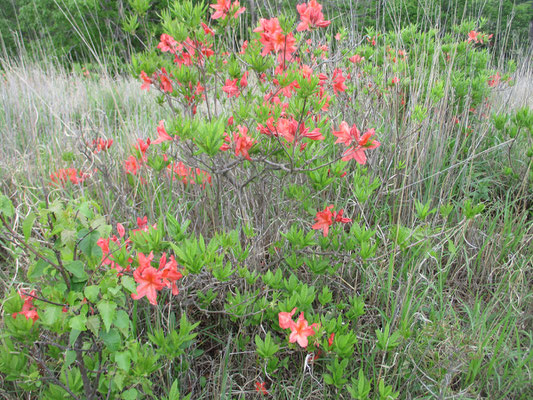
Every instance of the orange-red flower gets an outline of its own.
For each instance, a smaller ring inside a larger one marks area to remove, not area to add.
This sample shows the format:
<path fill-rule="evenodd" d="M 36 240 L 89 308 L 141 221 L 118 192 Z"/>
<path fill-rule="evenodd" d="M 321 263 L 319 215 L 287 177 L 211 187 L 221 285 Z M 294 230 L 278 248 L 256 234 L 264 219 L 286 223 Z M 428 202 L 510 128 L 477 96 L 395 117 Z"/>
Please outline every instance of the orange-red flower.
<path fill-rule="evenodd" d="M 296 323 L 291 324 L 290 329 L 291 329 L 291 333 L 289 337 L 289 342 L 293 343 L 297 342 L 303 348 L 307 347 L 308 343 L 308 337 L 315 334 L 314 328 L 318 325 L 315 323 L 309 326 L 307 321 L 304 317 L 304 313 L 302 312 L 299 317 Z"/>
<path fill-rule="evenodd" d="M 380 146 L 380 142 L 376 140 L 370 140 L 375 133 L 375 129 L 370 129 L 361 136 L 360 133 L 355 124 L 350 128 L 348 124 L 343 120 L 340 125 L 339 131 L 334 131 L 332 134 L 338 138 L 335 143 L 342 143 L 346 146 L 351 146 L 354 141 L 355 145 L 346 150 L 342 158 L 343 161 L 348 161 L 351 159 L 355 159 L 360 164 L 364 165 L 367 159 L 365 152 L 367 150 L 376 148 Z"/>
<path fill-rule="evenodd" d="M 331 21 L 325 20 L 322 11 L 322 5 L 315 0 L 311 0 L 308 4 L 304 3 L 297 5 L 297 10 L 300 15 L 301 21 L 297 27 L 297 31 L 302 31 L 309 30 L 314 27 L 326 27 L 330 25 Z"/>
<path fill-rule="evenodd" d="M 141 90 L 149 90 L 150 86 L 152 83 L 152 79 L 148 77 L 145 71 L 141 71 L 140 78 L 142 79 L 143 83 L 141 86 Z"/>
<path fill-rule="evenodd" d="M 19 291 L 19 295 L 24 302 L 22 308 L 21 312 L 16 312 L 12 314 L 12 318 L 16 318 L 18 314 L 24 315 L 28 319 L 32 319 L 34 323 L 39 317 L 38 313 L 33 304 L 33 296 L 35 296 L 35 291 L 30 292 L 30 296 L 26 295 L 21 291 Z"/>
<path fill-rule="evenodd" d="M 160 42 L 157 47 L 159 49 L 163 52 L 167 52 L 175 53 L 176 49 L 178 46 L 178 42 L 171 36 L 167 34 L 162 34 L 160 38 Z"/>
<path fill-rule="evenodd" d="M 357 54 L 349 58 L 349 62 L 350 61 L 355 64 L 361 63 L 364 59 L 365 58 L 360 56 L 360 55 Z"/>
<path fill-rule="evenodd" d="M 330 205 L 322 211 L 317 212 L 315 219 L 316 223 L 311 228 L 317 230 L 323 229 L 323 236 L 326 237 L 329 232 L 329 227 L 333 225 L 334 222 L 345 223 L 351 222 L 351 219 L 343 217 L 344 210 L 340 209 L 338 213 L 333 209 L 333 205 Z"/>
<path fill-rule="evenodd" d="M 247 160 L 251 161 L 251 159 L 248 152 L 255 142 L 256 141 L 247 134 L 248 130 L 246 126 L 237 125 L 237 130 L 238 128 L 239 133 L 234 133 L 233 137 L 235 144 L 235 156 L 242 154 Z"/>
<path fill-rule="evenodd" d="M 494 87 L 498 86 L 501 80 L 501 77 L 498 71 L 495 75 L 490 76 L 488 83 L 489 87 Z"/>
<path fill-rule="evenodd" d="M 136 175 L 140 167 L 140 164 L 136 158 L 132 155 L 131 154 L 125 162 L 125 169 L 127 174 L 129 174 Z"/>
<path fill-rule="evenodd" d="M 158 138 L 154 141 L 150 143 L 154 144 L 158 144 L 161 143 L 165 141 L 173 141 L 173 137 L 168 134 L 164 126 L 164 120 L 161 120 L 157 128 Z"/>
<path fill-rule="evenodd" d="M 135 300 L 141 299 L 141 298 L 146 296 L 149 301 L 152 305 L 157 305 L 157 292 L 165 287 L 162 278 L 161 272 L 152 267 L 150 263 L 153 257 L 153 253 L 150 253 L 149 257 L 143 256 L 145 255 L 139 252 L 139 267 L 134 271 L 133 275 L 135 280 L 139 285 L 136 294 L 131 293 L 131 297 Z"/>
<path fill-rule="evenodd" d="M 317 230 L 323 229 L 323 236 L 326 237 L 329 231 L 329 227 L 333 224 L 333 212 L 330 210 L 334 207 L 331 204 L 322 211 L 317 212 L 315 219 L 316 223 L 311 228 Z"/>
<path fill-rule="evenodd" d="M 296 307 L 290 312 L 279 312 L 278 316 L 279 322 L 279 326 L 283 329 L 288 329 L 294 322 L 291 317 L 295 314 L 297 308 Z"/>
<path fill-rule="evenodd" d="M 262 394 L 263 395 L 268 395 L 268 391 L 266 389 L 265 382 L 259 383 L 261 382 L 255 382 L 256 390 L 257 392 Z"/>
<path fill-rule="evenodd" d="M 65 169 L 60 169 L 54 172 L 49 176 L 52 182 L 51 185 L 56 184 L 63 185 L 68 182 L 69 182 L 75 185 L 79 185 L 80 184 L 87 179 L 90 175 L 86 173 L 83 173 L 75 168 L 69 168 Z"/>
<path fill-rule="evenodd" d="M 238 78 L 232 79 L 234 80 L 227 79 L 222 89 L 224 92 L 228 94 L 228 98 L 234 97 L 238 98 L 240 94 L 240 90 L 237 86 Z"/>
<path fill-rule="evenodd" d="M 338 69 L 334 70 L 332 81 L 333 79 L 333 88 L 335 93 L 342 92 L 346 91 L 347 86 L 343 83 L 345 82 L 347 78 L 343 75 L 342 70 Z"/>
<path fill-rule="evenodd" d="M 239 1 L 235 1 L 231 4 L 231 0 L 217 0 L 217 4 L 212 4 L 209 6 L 215 10 L 215 13 L 210 17 L 213 19 L 217 19 L 221 18 L 224 19 L 231 12 L 235 18 L 236 18 L 245 11 L 245 7 L 240 7 Z"/>

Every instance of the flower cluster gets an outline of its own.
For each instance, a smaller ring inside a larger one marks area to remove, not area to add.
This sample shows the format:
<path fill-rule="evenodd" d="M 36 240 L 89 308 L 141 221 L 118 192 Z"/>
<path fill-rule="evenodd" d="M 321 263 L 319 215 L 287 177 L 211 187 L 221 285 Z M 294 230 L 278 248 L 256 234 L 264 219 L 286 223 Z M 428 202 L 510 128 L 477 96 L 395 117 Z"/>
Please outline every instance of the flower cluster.
<path fill-rule="evenodd" d="M 367 158 L 365 153 L 367 150 L 379 147 L 381 143 L 370 138 L 375 134 L 375 129 L 370 129 L 361 136 L 360 133 L 355 124 L 351 127 L 343 120 L 340 125 L 339 131 L 334 131 L 332 134 L 338 138 L 335 143 L 342 143 L 348 148 L 343 155 L 342 160 L 347 161 L 354 158 L 358 163 L 362 165 L 366 164 Z"/>
<path fill-rule="evenodd" d="M 248 83 L 247 79 L 249 73 L 246 71 L 240 79 L 236 78 L 232 80 L 228 79 L 225 81 L 225 85 L 222 88 L 223 92 L 227 93 L 229 98 L 234 97 L 238 98 L 241 93 L 241 90 L 247 87 Z"/>
<path fill-rule="evenodd" d="M 228 14 L 231 14 L 235 19 L 246 10 L 245 7 L 241 7 L 239 1 L 233 1 L 233 3 L 229 0 L 217 0 L 217 4 L 212 4 L 209 6 L 215 10 L 215 13 L 210 17 L 213 19 L 225 19 Z"/>
<path fill-rule="evenodd" d="M 102 151 L 106 151 L 110 148 L 113 143 L 113 139 L 107 139 L 99 138 L 92 141 L 92 143 L 91 148 L 95 150 L 93 150 L 95 154 L 96 154 Z"/>
<path fill-rule="evenodd" d="M 129 250 L 131 243 L 131 239 L 125 239 L 122 243 L 121 241 L 125 236 L 125 229 L 123 225 L 117 222 L 117 230 L 119 237 L 115 235 L 109 238 L 98 238 L 97 245 L 102 249 L 102 258 L 100 263 L 116 270 L 118 275 L 121 276 L 124 271 L 130 271 L 131 265 L 133 260 L 129 255 Z M 113 243 L 114 251 L 111 251 L 110 247 L 110 243 Z M 123 249 L 125 251 L 116 252 Z"/>
<path fill-rule="evenodd" d="M 178 269 L 178 264 L 172 255 L 168 261 L 165 253 L 160 257 L 158 270 L 151 266 L 154 256 L 153 251 L 147 256 L 140 252 L 137 254 L 139 265 L 133 274 L 135 280 L 139 285 L 137 288 L 137 293 L 130 296 L 136 301 L 146 296 L 149 301 L 152 305 L 157 305 L 157 292 L 161 290 L 165 287 L 170 287 L 173 295 L 178 295 L 179 291 L 176 282 L 182 278 L 182 274 Z"/>
<path fill-rule="evenodd" d="M 266 19 L 260 18 L 260 26 L 254 29 L 254 32 L 260 32 L 260 43 L 264 46 L 261 55 L 265 56 L 272 52 L 278 55 L 278 62 L 283 63 L 292 59 L 292 55 L 296 50 L 296 40 L 292 32 L 285 35 L 280 25 L 278 18 Z"/>
<path fill-rule="evenodd" d="M 295 322 L 291 319 L 296 311 L 296 307 L 290 312 L 280 312 L 278 315 L 279 322 L 279 326 L 283 329 L 290 329 L 291 331 L 289 338 L 289 342 L 293 343 L 297 342 L 301 347 L 306 348 L 308 345 L 308 337 L 313 335 L 317 332 L 313 329 L 319 326 L 315 323 L 309 325 L 307 320 L 304 318 L 304 314 L 305 313 L 301 312 L 297 321 Z"/>
<path fill-rule="evenodd" d="M 472 42 L 476 44 L 479 43 L 483 44 L 484 40 L 489 41 L 493 36 L 493 34 L 488 35 L 483 33 L 474 31 L 473 30 L 469 32 L 467 42 Z"/>
<path fill-rule="evenodd" d="M 39 317 L 38 313 L 33 303 L 33 299 L 35 295 L 35 291 L 30 292 L 27 296 L 23 291 L 19 291 L 19 295 L 24 302 L 21 311 L 13 313 L 11 317 L 16 318 L 18 314 L 24 315 L 28 319 L 32 319 L 34 323 Z"/>
<path fill-rule="evenodd" d="M 325 237 L 328 235 L 330 226 L 332 226 L 334 222 L 345 223 L 351 222 L 351 219 L 343 217 L 343 211 L 345 210 L 341 209 L 337 212 L 333 209 L 334 205 L 330 205 L 322 211 L 317 212 L 315 219 L 316 223 L 311 228 L 317 230 L 323 229 L 323 236 Z"/>
<path fill-rule="evenodd" d="M 501 77 L 499 72 L 496 73 L 496 74 L 489 77 L 488 84 L 489 87 L 496 87 L 500 84 L 501 80 Z"/>
<path fill-rule="evenodd" d="M 76 168 L 68 168 L 66 169 L 60 169 L 50 174 L 51 184 L 59 185 L 64 186 L 64 184 L 70 181 L 73 185 L 78 185 L 84 182 L 91 174 L 79 172 Z"/>
<path fill-rule="evenodd" d="M 173 180 L 180 179 L 185 184 L 191 184 L 193 185 L 197 183 L 205 187 L 206 183 L 212 184 L 212 179 L 211 175 L 207 172 L 198 168 L 191 168 L 187 167 L 182 161 L 176 163 L 172 163 L 167 166 L 168 173 L 172 176 Z"/>
<path fill-rule="evenodd" d="M 297 5 L 297 10 L 300 16 L 301 21 L 297 27 L 297 31 L 305 31 L 315 27 L 326 27 L 330 25 L 331 21 L 325 20 L 322 11 L 322 5 L 315 0 L 311 0 L 309 3 L 305 3 Z"/>

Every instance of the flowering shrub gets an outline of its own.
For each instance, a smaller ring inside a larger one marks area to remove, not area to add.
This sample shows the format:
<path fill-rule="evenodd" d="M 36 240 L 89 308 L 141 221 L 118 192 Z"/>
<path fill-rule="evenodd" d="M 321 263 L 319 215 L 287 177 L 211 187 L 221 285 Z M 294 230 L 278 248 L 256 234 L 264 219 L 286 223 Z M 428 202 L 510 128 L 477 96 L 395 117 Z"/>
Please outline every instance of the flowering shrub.
<path fill-rule="evenodd" d="M 0 371 L 16 392 L 38 392 L 42 398 L 180 398 L 180 390 L 193 399 L 216 388 L 230 397 L 226 374 L 218 382 L 212 371 L 191 381 L 186 372 L 202 370 L 218 356 L 224 361 L 246 353 L 248 370 L 233 382 L 244 393 L 270 397 L 282 393 L 281 382 L 299 379 L 300 394 L 305 380 L 318 383 L 324 397 L 396 399 L 403 384 L 388 367 L 402 350 L 407 353 L 417 322 L 409 313 L 411 296 L 401 291 L 423 272 L 406 269 L 422 256 L 422 264 L 443 258 L 442 241 L 453 251 L 452 239 L 441 240 L 451 210 L 445 205 L 438 212 L 428 203 L 416 202 L 413 218 L 424 222 L 432 213 L 441 218 L 442 230 L 424 224 L 412 229 L 402 225 L 402 213 L 388 203 L 381 216 L 374 211 L 373 202 L 395 196 L 401 187 L 406 161 L 421 156 L 406 145 L 437 109 L 449 119 L 455 138 L 438 149 L 462 156 L 465 144 L 473 140 L 466 124 L 488 119 L 489 94 L 509 79 L 506 73 L 488 69 L 487 35 L 462 27 L 460 39 L 447 37 L 438 42 L 437 31 L 419 32 L 411 25 L 398 34 L 369 31 L 367 37 L 354 47 L 340 51 L 328 39 L 332 16 L 315 0 L 298 4 L 294 15 L 262 18 L 247 38 L 235 37 L 237 23 L 246 9 L 237 1 L 220 0 L 210 6 L 177 0 L 162 16 L 162 33 L 154 49 L 133 57 L 132 66 L 140 91 L 148 91 L 173 116 L 155 123 L 148 137 L 121 144 L 128 150 L 118 162 L 114 158 L 118 140 L 96 138 L 84 153 L 97 170 L 90 176 L 75 169 L 61 169 L 49 176 L 52 185 L 76 184 L 78 198 L 48 198 L 31 211 L 17 230 L 15 209 L 7 195 L 0 198 L 1 237 L 30 265 L 19 291 L 7 293 L 4 306 L 5 339 L 0 350 Z M 91 199 L 94 181 L 101 178 L 111 199 L 131 205 L 138 214 L 102 216 L 102 206 Z M 501 116 L 492 116 L 496 130 L 513 135 L 532 130 L 533 115 L 522 109 L 509 122 Z M 462 205 L 461 230 L 485 208 L 468 200 Z M 443 81 L 429 82 L 430 66 L 451 76 L 446 89 Z M 380 277 L 385 286 L 371 293 L 360 292 L 362 282 L 372 288 Z M 390 116 L 372 113 L 376 104 L 390 104 Z M 109 182 L 109 165 L 116 165 L 120 183 Z M 417 121 L 416 131 L 402 132 L 408 118 Z M 367 301 L 379 302 L 383 308 L 367 307 Z M 395 298 L 410 298 L 398 307 Z M 471 383 L 473 374 L 458 379 Z M 383 269 L 377 262 L 389 256 Z M 434 58 L 419 55 L 432 51 Z M 364 330 L 371 322 L 376 330 Z M 439 274 L 439 285 L 447 279 Z"/>

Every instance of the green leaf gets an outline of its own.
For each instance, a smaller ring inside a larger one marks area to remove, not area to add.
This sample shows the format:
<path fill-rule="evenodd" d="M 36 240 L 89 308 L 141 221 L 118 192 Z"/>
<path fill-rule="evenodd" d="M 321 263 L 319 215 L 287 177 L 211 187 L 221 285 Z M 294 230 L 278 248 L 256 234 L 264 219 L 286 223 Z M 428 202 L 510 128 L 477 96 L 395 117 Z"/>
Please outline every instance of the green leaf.
<path fill-rule="evenodd" d="M 13 217 L 14 213 L 14 208 L 11 201 L 8 197 L 4 195 L 0 195 L 0 214 L 4 214 L 5 216 L 9 218 Z"/>
<path fill-rule="evenodd" d="M 104 324 L 106 333 L 110 331 L 111 326 L 116 314 L 116 310 L 117 304 L 106 301 L 102 301 L 97 304 L 97 308 L 101 315 L 102 320 Z"/>
<path fill-rule="evenodd" d="M 62 313 L 61 307 L 50 305 L 52 306 L 46 306 L 45 310 L 44 311 L 40 316 L 40 321 L 44 324 L 49 326 L 53 325 L 58 321 L 61 319 Z"/>
<path fill-rule="evenodd" d="M 45 261 L 41 259 L 39 259 L 33 264 L 28 268 L 28 272 L 27 274 L 29 281 L 37 279 L 43 275 L 46 269 L 46 268 L 50 266 L 50 264 Z"/>
<path fill-rule="evenodd" d="M 86 325 L 89 330 L 96 336 L 98 336 L 98 333 L 100 329 L 101 321 L 100 317 L 96 315 L 88 316 Z"/>
<path fill-rule="evenodd" d="M 80 330 L 72 329 L 69 335 L 69 344 L 72 345 L 75 343 L 81 333 L 81 331 Z"/>
<path fill-rule="evenodd" d="M 82 239 L 78 245 L 81 251 L 88 257 L 94 257 L 98 258 L 101 257 L 102 253 L 100 248 L 97 244 L 98 239 L 100 238 L 100 234 L 98 231 L 94 231 L 90 232 L 86 229 L 83 229 L 78 232 L 78 238 Z"/>
<path fill-rule="evenodd" d="M 121 280 L 122 286 L 132 293 L 136 293 L 137 287 L 137 285 L 135 281 L 132 277 L 124 275 Z"/>
<path fill-rule="evenodd" d="M 85 331 L 86 329 L 86 325 L 87 319 L 86 315 L 80 315 L 73 317 L 69 322 L 69 327 L 75 330 L 81 331 Z"/>
<path fill-rule="evenodd" d="M 138 398 L 138 392 L 134 387 L 123 392 L 121 396 L 122 396 L 122 399 L 127 400 L 134 400 Z"/>
<path fill-rule="evenodd" d="M 100 290 L 98 286 L 94 285 L 90 285 L 92 286 L 87 286 L 84 290 L 85 297 L 91 302 L 95 304 L 98 297 L 99 290 Z"/>
<path fill-rule="evenodd" d="M 79 260 L 74 260 L 76 261 L 72 261 L 65 264 L 65 269 L 69 272 L 79 281 L 87 280 L 88 276 L 85 271 L 83 262 Z"/>
<path fill-rule="evenodd" d="M 116 361 L 118 367 L 127 372 L 129 371 L 131 364 L 131 356 L 129 351 L 122 351 L 124 352 L 119 352 L 115 353 L 115 363 Z"/>
<path fill-rule="evenodd" d="M 117 351 L 120 347 L 121 341 L 119 332 L 115 329 L 114 328 L 112 329 L 108 331 L 110 332 L 100 332 L 100 338 L 102 339 L 104 343 L 110 351 Z"/>
<path fill-rule="evenodd" d="M 127 313 L 123 310 L 119 310 L 117 313 L 114 323 L 114 324 L 121 332 L 124 336 L 127 336 L 130 324 L 130 319 Z"/>
<path fill-rule="evenodd" d="M 32 211 L 25 219 L 22 225 L 23 232 L 25 240 L 27 242 L 31 234 L 31 232 L 36 216 Z"/>
<path fill-rule="evenodd" d="M 65 356 L 65 358 L 64 367 L 67 368 L 75 361 L 76 357 L 76 352 L 72 350 L 67 350 Z"/>

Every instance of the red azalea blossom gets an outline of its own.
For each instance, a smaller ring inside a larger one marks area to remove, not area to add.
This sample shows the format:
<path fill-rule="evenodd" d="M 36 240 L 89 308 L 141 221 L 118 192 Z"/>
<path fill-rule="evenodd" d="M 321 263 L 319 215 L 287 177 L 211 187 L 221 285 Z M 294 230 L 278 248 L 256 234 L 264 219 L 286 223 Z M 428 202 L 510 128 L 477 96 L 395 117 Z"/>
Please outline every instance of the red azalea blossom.
<path fill-rule="evenodd" d="M 495 75 L 490 76 L 488 83 L 489 87 L 494 87 L 498 86 L 501 80 L 501 77 L 498 71 Z"/>
<path fill-rule="evenodd" d="M 481 40 L 478 37 L 478 35 L 481 33 L 472 30 L 472 31 L 469 32 L 468 37 L 468 42 L 472 42 L 477 43 Z"/>
<path fill-rule="evenodd" d="M 137 288 L 137 293 L 130 296 L 135 300 L 138 300 L 146 296 L 149 301 L 152 305 L 157 305 L 157 292 L 165 287 L 162 279 L 161 272 L 152 267 L 150 264 L 153 258 L 153 252 L 147 258 L 144 254 L 140 253 L 138 254 L 139 262 L 139 267 L 134 271 L 133 275 L 135 280 L 139 285 Z"/>
<path fill-rule="evenodd" d="M 282 329 L 286 329 L 290 328 L 291 324 L 293 324 L 292 316 L 294 315 L 297 309 L 296 307 L 290 312 L 279 312 L 278 317 L 279 321 L 279 325 Z"/>
<path fill-rule="evenodd" d="M 228 98 L 235 97 L 239 97 L 240 93 L 240 91 L 238 87 L 237 86 L 238 78 L 237 78 L 233 80 L 227 79 L 222 89 L 224 92 L 228 94 Z"/>
<path fill-rule="evenodd" d="M 353 158 L 360 164 L 364 165 L 367 159 L 365 153 L 366 150 L 373 149 L 380 146 L 380 142 L 373 140 L 371 142 L 371 137 L 375 134 L 375 130 L 371 129 L 366 132 L 360 137 L 360 133 L 355 124 L 350 128 L 348 124 L 342 120 L 339 131 L 334 131 L 332 134 L 338 138 L 335 143 L 342 143 L 347 147 L 352 145 L 352 142 L 356 142 L 356 145 L 349 148 L 343 155 L 342 161 L 347 161 Z"/>
<path fill-rule="evenodd" d="M 265 382 L 259 383 L 261 382 L 255 382 L 256 390 L 257 392 L 262 394 L 263 395 L 268 395 L 268 391 L 267 391 L 265 386 Z"/>
<path fill-rule="evenodd" d="M 334 207 L 331 204 L 322 211 L 317 212 L 315 219 L 316 223 L 311 228 L 317 230 L 323 229 L 323 236 L 326 237 L 329 231 L 329 227 L 333 224 L 333 212 L 330 210 Z"/>
<path fill-rule="evenodd" d="M 335 69 L 333 75 L 333 88 L 335 93 L 339 92 L 343 92 L 348 88 L 344 84 L 347 78 L 343 76 L 342 70 L 338 69 Z"/>
<path fill-rule="evenodd" d="M 170 93 L 174 90 L 173 89 L 171 82 L 167 76 L 165 75 L 161 75 L 160 78 L 160 88 L 166 93 Z"/>
<path fill-rule="evenodd" d="M 36 293 L 35 291 L 31 291 L 29 296 L 24 294 L 22 291 L 19 291 L 19 295 L 24 302 L 21 311 L 13 313 L 12 316 L 15 319 L 19 313 L 23 315 L 28 319 L 32 319 L 34 323 L 39 317 L 38 313 L 33 304 L 33 297 Z"/>
<path fill-rule="evenodd" d="M 163 52 L 167 52 L 175 53 L 176 49 L 178 46 L 178 42 L 171 36 L 167 34 L 162 34 L 160 38 L 160 42 L 157 47 L 159 49 Z"/>
<path fill-rule="evenodd" d="M 132 155 L 131 154 L 125 162 L 125 169 L 127 174 L 129 174 L 136 175 L 140 167 L 140 164 L 136 158 Z"/>
<path fill-rule="evenodd" d="M 367 160 L 366 153 L 365 155 L 366 150 L 373 149 L 379 147 L 381 143 L 376 140 L 369 142 L 371 138 L 375 133 L 375 130 L 372 128 L 363 134 L 363 136 L 356 142 L 358 142 L 357 146 L 349 148 L 343 155 L 342 161 L 348 161 L 351 159 L 355 159 L 360 165 L 365 165 Z"/>
<path fill-rule="evenodd" d="M 168 134 L 165 129 L 164 124 L 164 120 L 161 120 L 158 125 L 157 130 L 159 137 L 154 141 L 150 143 L 155 144 L 159 144 L 165 141 L 173 141 L 173 137 Z"/>
<path fill-rule="evenodd" d="M 306 348 L 308 344 L 308 337 L 315 334 L 314 328 L 318 325 L 315 323 L 309 326 L 307 321 L 304 317 L 304 313 L 302 312 L 299 317 L 296 323 L 293 322 L 290 327 L 291 331 L 289 338 L 289 342 L 293 343 L 297 342 L 302 348 Z"/>
<path fill-rule="evenodd" d="M 361 63 L 364 59 L 365 58 L 360 56 L 360 55 L 357 54 L 349 58 L 349 62 L 350 61 L 355 64 Z"/>
<path fill-rule="evenodd" d="M 96 139 L 98 140 L 93 140 L 92 145 L 95 154 L 101 152 L 101 151 L 105 151 L 109 149 L 113 143 L 113 139 L 108 139 L 108 140 L 101 138 Z"/>
<path fill-rule="evenodd" d="M 143 81 L 143 83 L 141 86 L 141 90 L 149 90 L 150 86 L 153 82 L 152 83 L 152 79 L 150 79 L 144 71 L 141 71 L 140 77 Z"/>
<path fill-rule="evenodd" d="M 325 237 L 328 235 L 330 226 L 332 226 L 334 222 L 345 223 L 351 222 L 351 219 L 343 217 L 344 210 L 342 209 L 337 212 L 333 209 L 333 205 L 330 205 L 322 211 L 317 212 L 315 219 L 316 223 L 312 227 L 312 229 L 319 230 L 323 230 L 323 236 Z"/>
<path fill-rule="evenodd" d="M 239 86 L 242 88 L 246 88 L 248 84 L 247 78 L 248 78 L 249 73 L 247 70 L 243 75 L 239 83 Z"/>
<path fill-rule="evenodd" d="M 212 4 L 209 6 L 215 10 L 215 13 L 210 17 L 213 19 L 217 19 L 221 18 L 224 19 L 230 12 L 230 10 L 234 12 L 234 17 L 236 18 L 245 11 L 245 7 L 240 7 L 239 1 L 235 1 L 231 4 L 231 0 L 217 0 L 217 4 Z"/>
<path fill-rule="evenodd" d="M 333 212 L 333 216 L 335 220 L 335 222 L 346 223 L 353 221 L 349 218 L 346 218 L 342 216 L 344 211 L 343 209 L 340 209 L 337 213 Z"/>
<path fill-rule="evenodd" d="M 331 21 L 325 20 L 322 11 L 322 5 L 315 0 L 310 0 L 307 4 L 305 3 L 297 5 L 297 10 L 300 16 L 301 21 L 297 27 L 297 31 L 302 31 L 309 30 L 314 27 L 326 27 L 330 25 Z"/>
<path fill-rule="evenodd" d="M 332 333 L 328 339 L 328 345 L 331 347 L 333 344 L 334 339 L 335 335 L 335 333 Z"/>
<path fill-rule="evenodd" d="M 234 133 L 235 151 L 235 156 L 242 154 L 247 160 L 251 161 L 251 159 L 248 152 L 255 142 L 254 139 L 247 135 L 248 130 L 247 127 L 242 127 L 244 126 L 237 125 L 237 129 L 239 130 L 239 133 Z"/>
<path fill-rule="evenodd" d="M 51 184 L 62 185 L 62 187 L 65 183 L 69 182 L 75 185 L 79 185 L 80 184 L 87 179 L 90 175 L 86 173 L 83 173 L 75 168 L 69 168 L 65 169 L 60 169 L 50 174 L 50 178 L 52 182 Z"/>
<path fill-rule="evenodd" d="M 335 142 L 335 144 L 342 143 L 346 146 L 350 146 L 353 141 L 358 141 L 360 138 L 360 133 L 355 124 L 350 128 L 347 122 L 342 121 L 340 125 L 339 131 L 333 131 L 333 135 L 339 138 Z"/>
<path fill-rule="evenodd" d="M 214 36 L 215 34 L 215 32 L 208 26 L 203 22 L 201 22 L 201 25 L 203 29 L 205 34 L 210 34 L 208 35 Z"/>

